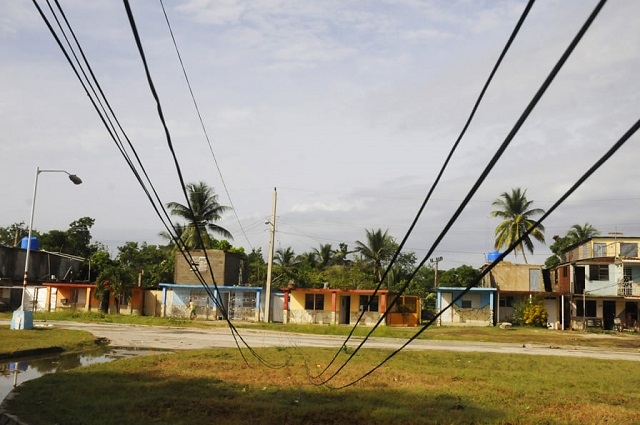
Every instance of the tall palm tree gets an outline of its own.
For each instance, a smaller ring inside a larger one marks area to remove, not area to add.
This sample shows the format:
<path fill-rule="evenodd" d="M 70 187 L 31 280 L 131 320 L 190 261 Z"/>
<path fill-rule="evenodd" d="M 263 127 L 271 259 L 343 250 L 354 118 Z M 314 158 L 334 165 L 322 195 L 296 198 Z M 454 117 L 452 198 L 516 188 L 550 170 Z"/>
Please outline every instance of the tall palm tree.
<path fill-rule="evenodd" d="M 383 233 L 381 229 L 373 230 L 366 230 L 366 244 L 360 241 L 356 241 L 355 252 L 359 253 L 365 259 L 373 263 L 374 269 L 374 274 L 378 283 L 382 281 L 382 262 L 387 259 L 393 254 L 394 246 L 394 239 L 388 235 L 388 229 Z"/>
<path fill-rule="evenodd" d="M 209 232 L 220 235 L 229 239 L 234 239 L 229 231 L 214 223 L 221 219 L 223 213 L 231 209 L 230 207 L 220 205 L 218 201 L 218 196 L 210 186 L 202 181 L 198 183 L 189 183 L 186 185 L 187 193 L 191 207 L 175 202 L 170 202 L 166 205 L 172 215 L 181 217 L 187 220 L 188 222 L 180 236 L 185 245 L 188 249 L 202 249 L 211 248 L 213 243 L 213 239 Z"/>
<path fill-rule="evenodd" d="M 493 201 L 492 205 L 499 208 L 491 212 L 491 216 L 505 219 L 495 228 L 495 247 L 497 250 L 509 246 L 523 235 L 532 227 L 535 222 L 532 218 L 537 215 L 544 214 L 545 210 L 538 208 L 532 208 L 533 201 L 526 200 L 526 191 L 519 188 L 515 188 L 509 193 L 505 192 L 501 194 L 499 198 Z M 544 226 L 539 225 L 516 246 L 514 250 L 514 255 L 517 255 L 518 250 L 522 253 L 525 263 L 527 263 L 524 247 L 533 254 L 533 244 L 532 237 L 540 242 L 545 243 L 544 232 Z"/>
<path fill-rule="evenodd" d="M 584 241 L 589 239 L 600 234 L 600 232 L 590 224 L 588 222 L 583 225 L 574 224 L 567 233 L 566 237 L 570 238 L 572 243 L 576 243 Z"/>

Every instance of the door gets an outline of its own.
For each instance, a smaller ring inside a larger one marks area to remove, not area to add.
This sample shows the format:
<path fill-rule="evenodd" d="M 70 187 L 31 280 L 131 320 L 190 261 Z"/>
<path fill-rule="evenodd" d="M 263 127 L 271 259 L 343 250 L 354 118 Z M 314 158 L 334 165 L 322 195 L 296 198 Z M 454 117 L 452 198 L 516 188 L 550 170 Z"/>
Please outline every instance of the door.
<path fill-rule="evenodd" d="M 626 325 L 629 328 L 636 328 L 638 319 L 638 306 L 637 302 L 626 302 L 625 305 L 626 317 L 625 315 Z"/>
<path fill-rule="evenodd" d="M 343 296 L 341 297 L 340 308 L 340 324 L 350 324 L 350 313 L 351 297 L 349 296 Z"/>
<path fill-rule="evenodd" d="M 616 316 L 616 301 L 603 301 L 603 325 L 605 330 L 614 330 L 614 320 Z"/>

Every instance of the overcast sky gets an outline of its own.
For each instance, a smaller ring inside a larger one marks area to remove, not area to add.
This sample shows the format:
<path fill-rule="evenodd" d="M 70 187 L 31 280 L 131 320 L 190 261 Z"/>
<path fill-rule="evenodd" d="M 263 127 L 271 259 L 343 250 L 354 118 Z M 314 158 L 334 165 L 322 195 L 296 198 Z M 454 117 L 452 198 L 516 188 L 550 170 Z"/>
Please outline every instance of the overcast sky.
<path fill-rule="evenodd" d="M 407 231 L 465 121 L 481 89 L 524 8 L 525 1 L 324 1 L 164 0 L 165 8 L 211 144 L 211 150 L 199 121 L 159 1 L 132 0 L 131 7 L 183 174 L 188 182 L 205 181 L 216 189 L 222 204 L 236 207 L 219 223 L 234 234 L 233 245 L 267 250 L 273 189 L 278 190 L 276 248 L 292 247 L 298 254 L 324 245 L 365 241 L 365 229 L 387 229 L 399 242 Z M 66 170 L 81 177 L 84 183 L 76 187 L 61 173 L 39 174 L 34 228 L 41 231 L 66 230 L 71 222 L 86 215 L 97 220 L 91 234 L 113 251 L 127 241 L 161 243 L 162 224 L 34 6 L 30 2 L 0 1 L 0 227 L 29 219 L 36 168 Z M 526 190 L 535 207 L 547 209 L 637 120 L 640 109 L 640 26 L 640 1 L 610 0 L 576 50 L 469 205 L 432 256 L 443 256 L 442 268 L 482 264 L 493 248 L 494 230 L 500 220 L 490 217 L 493 199 L 517 186 Z M 422 259 L 597 2 L 538 0 L 522 28 L 406 247 Z M 122 1 L 60 1 L 102 87 L 163 202 L 185 201 Z M 615 231 L 640 237 L 638 181 L 640 177 L 638 135 L 633 138 L 545 222 L 548 246 L 555 234 L 564 235 L 572 224 L 589 222 L 604 234 Z M 528 262 L 541 264 L 551 254 L 547 246 L 538 243 Z"/>

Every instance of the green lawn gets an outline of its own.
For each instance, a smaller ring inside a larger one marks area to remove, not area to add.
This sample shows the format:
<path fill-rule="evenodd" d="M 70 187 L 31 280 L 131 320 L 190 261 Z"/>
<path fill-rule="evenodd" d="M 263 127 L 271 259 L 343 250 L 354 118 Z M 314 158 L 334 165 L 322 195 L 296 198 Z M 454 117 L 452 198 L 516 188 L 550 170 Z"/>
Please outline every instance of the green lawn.
<path fill-rule="evenodd" d="M 96 347 L 95 338 L 91 333 L 77 330 L 67 330 L 44 327 L 37 327 L 32 330 L 12 330 L 7 326 L 0 326 L 0 360 L 47 352 L 71 352 L 88 350 Z"/>
<path fill-rule="evenodd" d="M 280 347 L 256 350 L 260 360 L 247 350 L 223 349 L 193 351 L 119 360 L 48 375 L 21 385 L 15 397 L 7 402 L 8 409 L 31 424 L 190 424 L 194 423 L 257 424 L 565 424 L 640 423 L 640 362 L 520 355 L 405 351 L 354 385 L 339 389 L 364 375 L 382 361 L 388 351 L 364 349 L 332 380 L 325 382 L 350 354 L 341 351 L 335 364 L 329 366 L 334 350 Z M 639 349 L 640 337 L 632 333 L 555 331 L 531 328 L 517 328 L 507 331 L 497 328 L 433 327 L 423 333 L 422 338 L 590 346 Z M 85 350 L 95 346 L 93 336 L 85 332 L 37 326 L 34 330 L 16 331 L 0 326 L 0 356 L 9 357 L 20 351 L 55 347 L 67 351 Z M 226 323 L 93 314 L 35 315 L 36 326 L 43 320 L 63 320 L 201 327 L 222 326 Z M 351 328 L 342 326 L 308 326 L 237 323 L 238 328 L 250 327 L 285 332 L 347 334 Z M 374 335 L 406 338 L 418 329 L 381 327 Z M 355 335 L 364 335 L 369 329 L 360 327 Z M 317 377 L 327 367 L 327 372 Z"/>
<path fill-rule="evenodd" d="M 522 355 L 438 352 L 403 352 L 362 381 L 342 389 L 336 388 L 352 382 L 376 366 L 389 352 L 363 349 L 333 380 L 322 386 L 322 378 L 327 379 L 347 357 L 349 353 L 340 353 L 336 363 L 321 377 L 317 377 L 329 363 L 335 351 L 324 349 L 270 348 L 257 350 L 264 364 L 245 349 L 246 363 L 236 349 L 203 350 L 149 356 L 98 364 L 50 375 L 22 384 L 16 397 L 8 401 L 8 409 L 31 424 L 115 424 L 119 425 L 162 424 L 368 424 L 615 424 L 640 423 L 640 362 L 611 361 Z"/>

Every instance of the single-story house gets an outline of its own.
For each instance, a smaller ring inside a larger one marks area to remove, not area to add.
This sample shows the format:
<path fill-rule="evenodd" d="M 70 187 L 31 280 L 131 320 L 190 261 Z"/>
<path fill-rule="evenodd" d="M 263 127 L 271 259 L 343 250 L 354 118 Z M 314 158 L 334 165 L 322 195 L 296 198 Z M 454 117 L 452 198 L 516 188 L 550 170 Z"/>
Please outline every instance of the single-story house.
<path fill-rule="evenodd" d="M 262 292 L 264 288 L 260 287 L 238 286 L 218 286 L 208 285 L 206 289 L 203 285 L 185 284 L 161 283 L 158 286 L 162 289 L 160 317 L 188 317 L 189 313 L 187 309 L 189 300 L 193 300 L 196 306 L 196 312 L 199 318 L 215 320 L 224 320 L 223 309 L 227 311 L 230 320 L 255 321 L 260 321 L 263 313 L 261 306 L 264 302 Z M 274 322 L 277 317 L 274 312 Z"/>
<path fill-rule="evenodd" d="M 379 290 L 374 296 L 374 290 L 355 290 L 304 288 L 285 288 L 284 293 L 284 303 L 283 308 L 284 312 L 283 323 L 310 324 L 354 324 L 359 321 L 360 325 L 373 326 L 386 311 L 389 290 Z"/>
<path fill-rule="evenodd" d="M 467 288 L 461 287 L 439 287 L 437 290 L 436 306 L 437 312 L 442 312 L 437 322 L 438 325 L 495 326 L 495 318 L 494 309 L 497 292 L 497 288 L 492 288 L 476 287 L 471 289 L 453 304 L 453 301 Z"/>

